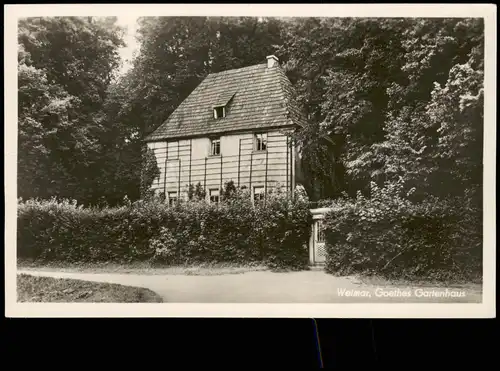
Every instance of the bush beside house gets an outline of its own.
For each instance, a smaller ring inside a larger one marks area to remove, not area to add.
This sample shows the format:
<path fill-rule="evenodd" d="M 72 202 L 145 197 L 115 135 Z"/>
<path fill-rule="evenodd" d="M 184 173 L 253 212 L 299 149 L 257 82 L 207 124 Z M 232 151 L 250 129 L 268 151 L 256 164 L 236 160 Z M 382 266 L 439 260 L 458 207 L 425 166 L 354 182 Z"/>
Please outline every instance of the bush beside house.
<path fill-rule="evenodd" d="M 171 264 L 205 262 L 264 263 L 273 268 L 306 268 L 308 261 L 307 245 L 310 231 L 310 216 L 307 202 L 297 198 L 291 198 L 279 193 L 270 193 L 264 203 L 253 206 L 249 198 L 242 195 L 225 200 L 217 205 L 196 201 L 182 202 L 172 207 L 155 200 L 144 201 L 113 208 L 84 208 L 66 200 L 60 201 L 53 199 L 49 201 L 29 200 L 18 204 L 18 257 L 43 261 L 92 262 L 116 262 L 147 261 Z"/>
<path fill-rule="evenodd" d="M 478 279 L 482 276 L 482 244 L 481 211 L 473 206 L 451 200 L 446 201 L 429 198 L 424 201 L 412 202 L 408 194 L 402 194 L 403 187 L 402 183 L 395 183 L 387 187 L 378 187 L 372 183 L 372 194 L 369 199 L 360 194 L 354 199 L 339 200 L 331 204 L 334 210 L 325 216 L 325 231 L 327 255 L 326 271 L 338 275 L 364 274 L 384 276 L 388 278 L 447 280 Z"/>
<path fill-rule="evenodd" d="M 209 204 L 196 197 L 171 207 L 157 200 L 142 201 L 113 208 L 84 208 L 66 200 L 60 201 L 55 199 L 48 201 L 29 200 L 18 204 L 18 257 L 43 262 L 57 261 L 68 262 L 105 262 L 126 263 L 134 261 L 148 261 L 166 265 L 198 263 L 263 263 L 272 268 L 302 269 L 308 266 L 308 244 L 312 219 L 307 201 L 300 197 L 291 198 L 278 192 L 268 194 L 265 202 L 253 205 L 245 191 L 239 190 L 218 204 Z M 418 202 L 411 201 L 411 195 L 403 192 L 404 184 L 394 183 L 385 187 L 372 186 L 371 197 L 346 198 L 322 203 L 321 207 L 331 207 L 332 211 L 325 216 L 324 224 L 327 254 L 325 270 L 336 275 L 379 275 L 388 278 L 447 280 L 451 281 L 480 279 L 482 275 L 482 214 L 478 207 L 451 199 L 446 201 L 429 198 Z"/>

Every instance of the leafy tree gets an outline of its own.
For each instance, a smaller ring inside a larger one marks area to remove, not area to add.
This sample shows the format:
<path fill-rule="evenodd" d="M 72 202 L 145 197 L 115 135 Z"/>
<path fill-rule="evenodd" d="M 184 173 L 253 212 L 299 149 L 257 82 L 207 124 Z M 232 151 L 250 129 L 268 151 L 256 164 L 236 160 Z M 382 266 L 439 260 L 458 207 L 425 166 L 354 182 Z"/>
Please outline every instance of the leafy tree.
<path fill-rule="evenodd" d="M 385 137 L 383 142 L 371 146 L 365 154 L 366 161 L 358 166 L 358 171 L 364 171 L 374 180 L 393 180 L 401 176 L 405 178 L 409 187 L 418 187 L 414 197 L 425 197 L 430 194 L 442 197 L 464 195 L 465 190 L 477 189 L 481 181 L 481 168 L 483 121 L 482 113 L 483 65 L 482 20 L 445 20 L 416 20 L 413 28 L 405 33 L 405 64 L 402 69 L 407 73 L 407 85 L 393 85 L 390 90 L 390 107 L 385 124 Z M 415 62 L 424 55 L 424 60 L 420 63 Z"/>
<path fill-rule="evenodd" d="M 342 191 L 347 190 L 353 195 L 369 181 L 365 178 L 354 176 L 346 167 L 351 161 L 356 160 L 364 153 L 366 147 L 383 139 L 383 125 L 387 109 L 388 99 L 386 90 L 394 81 L 402 81 L 400 68 L 402 64 L 400 33 L 407 25 L 406 20 L 392 19 L 307 18 L 290 22 L 283 32 L 284 44 L 281 51 L 290 58 L 286 64 L 287 72 L 298 91 L 298 99 L 308 116 L 308 127 L 298 133 L 297 139 L 303 146 L 304 157 L 310 177 L 316 183 L 326 183 L 314 198 L 338 196 Z"/>
<path fill-rule="evenodd" d="M 440 170 L 453 168 L 454 161 L 479 164 L 477 141 L 481 134 L 482 117 L 459 109 L 459 96 L 463 94 L 476 97 L 476 114 L 482 108 L 478 93 L 481 88 L 483 24 L 480 19 L 339 19 L 305 18 L 284 23 L 282 37 L 284 41 L 280 53 L 287 57 L 286 70 L 297 90 L 297 99 L 308 115 L 308 125 L 296 134 L 297 140 L 302 146 L 306 169 L 310 176 L 309 190 L 316 198 L 335 197 L 346 190 L 353 197 L 359 189 L 369 194 L 371 180 L 382 184 L 404 176 L 409 186 L 428 184 L 415 192 L 415 196 L 435 193 L 439 190 L 454 188 L 442 184 L 443 178 L 454 179 L 443 174 Z M 451 115 L 456 123 L 463 122 L 456 132 L 473 133 L 474 141 L 469 144 L 459 144 L 457 134 L 452 141 L 444 141 L 441 125 L 436 118 L 436 109 Z M 473 149 L 475 154 L 454 151 L 456 157 L 444 163 L 444 142 Z M 465 73 L 471 76 L 461 78 L 466 86 L 457 88 L 455 97 L 448 95 L 448 90 L 457 84 L 453 76 Z M 445 95 L 455 103 L 445 105 Z M 468 119 L 456 117 L 458 113 L 467 115 Z M 449 88 L 439 88 L 448 83 Z"/>
<path fill-rule="evenodd" d="M 30 57 L 21 44 L 18 54 L 18 95 L 19 99 L 18 132 L 19 143 L 18 152 L 18 192 L 20 197 L 25 198 L 39 197 L 47 198 L 57 193 L 64 188 L 64 182 L 70 175 L 51 151 L 51 146 L 58 144 L 58 131 L 73 127 L 74 123 L 68 116 L 73 104 L 78 104 L 78 99 L 70 95 L 62 88 L 56 84 L 50 82 L 45 71 L 32 66 Z"/>
<path fill-rule="evenodd" d="M 346 190 L 352 197 L 360 190 L 369 195 L 372 180 L 380 185 L 403 178 L 408 187 L 417 187 L 412 197 L 422 199 L 430 195 L 441 197 L 462 197 L 478 205 L 481 180 L 483 81 L 483 25 L 481 19 L 397 19 L 307 18 L 285 19 L 241 17 L 148 17 L 139 19 L 139 51 L 129 72 L 115 80 L 114 72 L 119 63 L 117 48 L 122 45 L 122 35 L 113 18 L 77 17 L 27 18 L 19 23 L 19 188 L 21 197 L 69 197 L 90 203 L 102 198 L 117 204 L 126 194 L 133 200 L 141 197 L 159 172 L 152 153 L 145 148 L 142 139 L 162 123 L 207 74 L 263 62 L 268 54 L 278 54 L 297 92 L 295 98 L 308 117 L 307 125 L 296 133 L 294 138 L 301 148 L 311 199 L 340 196 Z"/>
<path fill-rule="evenodd" d="M 102 139 L 106 131 L 101 110 L 108 86 L 119 63 L 118 49 L 122 44 L 122 30 L 115 25 L 115 18 L 73 17 L 38 17 L 20 20 L 18 30 L 19 52 L 19 149 L 19 193 L 20 197 L 46 197 L 55 196 L 76 199 L 84 203 L 94 202 L 100 198 L 101 180 L 105 178 L 101 165 L 103 145 Z"/>

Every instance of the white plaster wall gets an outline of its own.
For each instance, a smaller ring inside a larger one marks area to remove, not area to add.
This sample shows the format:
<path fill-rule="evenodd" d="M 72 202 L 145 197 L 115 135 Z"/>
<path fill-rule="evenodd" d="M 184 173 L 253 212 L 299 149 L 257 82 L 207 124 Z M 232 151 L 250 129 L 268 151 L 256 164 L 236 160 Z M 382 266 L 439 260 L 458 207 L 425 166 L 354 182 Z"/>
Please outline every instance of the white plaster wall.
<path fill-rule="evenodd" d="M 192 140 L 192 159 L 202 159 L 208 156 L 209 155 L 210 147 L 210 139 L 208 138 L 195 138 L 193 139 Z"/>
<path fill-rule="evenodd" d="M 221 136 L 221 156 L 210 156 L 210 138 L 201 138 L 185 139 L 178 141 L 148 143 L 149 147 L 154 150 L 161 173 L 159 178 L 153 183 L 153 187 L 162 192 L 181 191 L 181 198 L 190 184 L 202 183 L 207 191 L 219 187 L 229 180 L 233 180 L 237 184 L 244 185 L 248 187 L 265 186 L 271 187 L 279 183 L 283 186 L 290 186 L 290 176 L 292 171 L 295 175 L 294 162 L 294 156 L 287 152 L 286 146 L 287 140 L 286 136 L 275 130 L 268 133 L 267 152 L 254 152 L 254 133 L 233 134 Z M 165 162 L 168 152 L 168 157 L 166 169 L 166 184 L 165 180 Z"/>

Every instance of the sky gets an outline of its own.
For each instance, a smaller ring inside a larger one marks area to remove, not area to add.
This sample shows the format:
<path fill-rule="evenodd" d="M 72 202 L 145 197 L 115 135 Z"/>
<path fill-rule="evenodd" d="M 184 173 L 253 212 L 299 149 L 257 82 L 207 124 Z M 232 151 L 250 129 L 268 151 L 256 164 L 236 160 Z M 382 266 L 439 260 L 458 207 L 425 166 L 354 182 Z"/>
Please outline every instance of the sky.
<path fill-rule="evenodd" d="M 134 52 L 138 50 L 138 45 L 135 39 L 137 28 L 137 21 L 140 16 L 126 15 L 117 16 L 117 24 L 127 28 L 124 40 L 127 46 L 120 49 L 120 55 L 122 59 L 122 66 L 119 72 L 120 75 L 126 72 L 131 66 L 130 62 L 132 59 Z M 258 17 L 260 21 L 263 18 Z"/>
<path fill-rule="evenodd" d="M 121 69 L 120 73 L 126 72 L 130 67 L 130 63 L 127 63 L 132 59 L 134 51 L 138 50 L 138 45 L 135 39 L 135 35 L 137 30 L 137 19 L 140 17 L 134 16 L 130 16 L 118 16 L 117 21 L 118 25 L 126 27 L 127 29 L 124 40 L 127 45 L 126 47 L 120 49 L 120 55 L 122 59 L 123 65 Z"/>

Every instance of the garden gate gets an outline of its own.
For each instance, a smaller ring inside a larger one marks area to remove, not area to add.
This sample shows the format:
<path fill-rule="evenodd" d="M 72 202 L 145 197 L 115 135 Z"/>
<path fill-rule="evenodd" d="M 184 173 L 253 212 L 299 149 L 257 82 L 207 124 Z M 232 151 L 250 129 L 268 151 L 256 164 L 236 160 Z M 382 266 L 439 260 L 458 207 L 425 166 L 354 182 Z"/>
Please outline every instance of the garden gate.
<path fill-rule="evenodd" d="M 310 211 L 312 215 L 313 222 L 311 228 L 311 234 L 309 244 L 309 263 L 312 265 L 321 265 L 325 264 L 326 258 L 325 238 L 323 226 L 323 220 L 327 212 L 332 209 L 326 208 L 320 208 L 318 209 L 311 209 Z"/>

